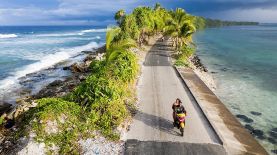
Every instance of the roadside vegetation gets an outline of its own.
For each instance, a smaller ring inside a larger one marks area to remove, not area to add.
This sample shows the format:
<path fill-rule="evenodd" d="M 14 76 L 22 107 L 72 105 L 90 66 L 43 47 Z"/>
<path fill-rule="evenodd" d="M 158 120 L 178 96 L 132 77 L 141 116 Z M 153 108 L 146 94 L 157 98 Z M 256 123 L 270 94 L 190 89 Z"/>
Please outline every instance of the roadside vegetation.
<path fill-rule="evenodd" d="M 90 65 L 91 74 L 78 86 L 72 92 L 61 98 L 43 98 L 35 101 L 38 105 L 26 112 L 17 120 L 19 128 L 14 134 L 15 139 L 32 134 L 38 142 L 44 142 L 50 151 L 53 146 L 58 146 L 58 154 L 79 154 L 80 150 L 78 144 L 78 140 L 93 137 L 93 131 L 99 131 L 106 137 L 112 140 L 119 140 L 119 135 L 115 129 L 119 125 L 129 116 L 131 111 L 134 110 L 135 96 L 135 84 L 139 71 L 138 59 L 136 53 L 131 49 L 148 43 L 150 37 L 159 34 L 171 38 L 176 60 L 175 65 L 188 66 L 187 60 L 195 51 L 192 42 L 192 34 L 198 29 L 205 27 L 205 19 L 188 14 L 182 9 L 178 8 L 175 10 L 167 10 L 157 3 L 154 8 L 148 7 L 136 7 L 131 14 L 126 14 L 124 10 L 119 10 L 115 15 L 117 26 L 108 28 L 106 35 L 106 52 L 103 60 L 93 61 Z M 0 118 L 0 125 L 4 119 Z"/>

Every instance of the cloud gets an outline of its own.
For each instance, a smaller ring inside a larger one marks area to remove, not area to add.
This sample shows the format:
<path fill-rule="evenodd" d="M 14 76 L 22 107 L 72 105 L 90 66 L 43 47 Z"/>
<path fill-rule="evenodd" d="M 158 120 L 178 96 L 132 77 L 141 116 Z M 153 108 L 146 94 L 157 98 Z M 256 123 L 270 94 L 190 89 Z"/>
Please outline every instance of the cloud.
<path fill-rule="evenodd" d="M 67 0 L 49 0 L 45 1 L 31 0 L 14 0 L 12 1 L 0 0 L 0 25 L 81 25 L 87 25 L 91 24 L 102 25 L 113 23 L 113 16 L 116 11 L 120 9 L 125 9 L 128 13 L 135 7 L 139 5 L 148 5 L 152 6 L 158 1 L 140 0 Z M 170 9 L 171 8 L 181 7 L 186 9 L 190 13 L 214 18 L 238 20 L 250 19 L 254 19 L 249 12 L 254 16 L 260 17 L 254 21 L 272 22 L 277 20 L 275 16 L 273 16 L 277 9 L 277 0 L 243 0 L 245 1 L 237 0 L 187 0 L 160 0 L 159 2 L 164 6 Z"/>
<path fill-rule="evenodd" d="M 190 1 L 182 2 L 177 2 L 179 3 L 174 5 L 178 6 L 182 6 L 188 8 L 189 11 L 192 12 L 197 12 L 216 11 L 224 11 L 236 9 L 244 10 L 251 9 L 263 9 L 272 10 L 277 9 L 277 0 L 213 0 L 206 2 L 208 1 L 200 0 L 188 0 Z"/>
<path fill-rule="evenodd" d="M 102 25 L 113 22 L 113 16 L 116 11 L 120 9 L 124 9 L 128 10 L 135 7 L 138 1 L 114 0 L 96 0 L 92 1 L 88 0 L 58 0 L 57 6 L 49 5 L 45 8 L 45 6 L 36 4 L 36 5 L 29 4 L 23 5 L 14 4 L 10 3 L 4 3 L 7 7 L 3 7 L 3 4 L 0 3 L 0 24 L 3 25 L 52 25 L 52 24 L 56 25 L 81 24 L 102 24 Z M 99 21 L 99 23 L 96 22 Z"/>
<path fill-rule="evenodd" d="M 277 23 L 277 10 L 264 9 L 258 8 L 254 8 L 256 9 L 246 9 L 248 10 L 235 9 L 223 11 L 211 12 L 213 11 L 208 12 L 208 14 L 203 14 L 204 17 L 204 15 L 207 17 L 212 18 L 225 20 L 242 21 L 258 21 L 262 23 L 266 23 L 270 22 L 273 23 Z"/>

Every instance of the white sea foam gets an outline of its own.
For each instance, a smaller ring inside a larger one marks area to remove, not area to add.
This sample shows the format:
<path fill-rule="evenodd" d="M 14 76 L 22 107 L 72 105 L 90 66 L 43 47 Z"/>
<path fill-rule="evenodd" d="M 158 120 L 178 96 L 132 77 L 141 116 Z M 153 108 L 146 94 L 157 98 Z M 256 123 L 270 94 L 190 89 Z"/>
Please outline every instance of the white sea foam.
<path fill-rule="evenodd" d="M 59 52 L 52 54 L 48 54 L 48 55 L 41 58 L 38 62 L 31 64 L 19 69 L 19 70 L 15 72 L 12 76 L 8 77 L 5 79 L 0 81 L 0 91 L 3 90 L 4 90 L 12 85 L 17 83 L 19 78 L 31 73 L 37 72 L 37 71 L 48 68 L 58 63 L 76 55 L 82 51 L 97 47 L 100 45 L 96 44 L 98 43 L 92 42 L 88 44 L 83 46 L 79 46 L 74 48 L 62 49 L 61 48 Z"/>
<path fill-rule="evenodd" d="M 40 34 L 36 36 L 47 37 L 57 37 L 68 36 L 83 35 L 84 33 L 77 32 L 75 33 L 59 33 L 45 34 Z"/>
<path fill-rule="evenodd" d="M 97 32 L 106 32 L 108 30 L 106 29 L 90 29 L 81 31 L 82 33 L 86 33 Z"/>
<path fill-rule="evenodd" d="M 0 34 L 0 39 L 9 38 L 14 38 L 19 37 L 15 34 Z"/>
<path fill-rule="evenodd" d="M 44 34 L 40 34 L 36 36 L 49 37 L 56 37 L 69 36 L 84 35 L 86 33 L 101 32 L 106 32 L 106 29 L 86 29 L 88 30 L 84 30 L 77 32 L 64 33 L 60 33 Z"/>

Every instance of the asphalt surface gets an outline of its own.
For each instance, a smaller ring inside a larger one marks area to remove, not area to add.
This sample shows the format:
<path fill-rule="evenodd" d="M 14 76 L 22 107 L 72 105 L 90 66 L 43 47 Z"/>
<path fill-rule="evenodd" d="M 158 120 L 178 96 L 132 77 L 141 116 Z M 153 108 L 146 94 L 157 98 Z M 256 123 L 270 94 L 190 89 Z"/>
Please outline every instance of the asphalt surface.
<path fill-rule="evenodd" d="M 225 154 L 223 147 L 220 140 L 216 134 L 187 88 L 178 76 L 171 64 L 170 49 L 166 42 L 156 42 L 146 56 L 142 69 L 142 74 L 139 81 L 138 86 L 139 109 L 130 128 L 130 130 L 125 137 L 126 141 L 125 154 L 219 154 Z M 182 101 L 188 115 L 186 119 L 186 124 L 184 132 L 184 137 L 180 137 L 180 131 L 172 126 L 172 111 L 171 107 L 176 98 L 180 98 Z M 170 150 L 170 153 L 164 150 Z"/>

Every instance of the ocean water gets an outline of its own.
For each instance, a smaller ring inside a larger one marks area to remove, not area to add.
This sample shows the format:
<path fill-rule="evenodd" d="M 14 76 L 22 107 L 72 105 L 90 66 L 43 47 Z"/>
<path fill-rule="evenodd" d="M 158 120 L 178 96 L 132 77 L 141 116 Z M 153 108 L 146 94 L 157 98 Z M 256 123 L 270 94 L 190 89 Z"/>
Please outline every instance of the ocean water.
<path fill-rule="evenodd" d="M 0 27 L 0 101 L 4 99 L 5 95 L 12 89 L 17 89 L 20 85 L 20 79 L 28 74 L 34 73 L 52 66 L 63 61 L 70 59 L 85 50 L 91 50 L 92 48 L 96 48 L 104 44 L 105 40 L 105 33 L 106 31 L 105 27 L 81 26 L 9 26 L 11 27 L 4 26 Z"/>
<path fill-rule="evenodd" d="M 263 24 L 256 26 L 238 26 L 206 29 L 198 32 L 194 35 L 194 40 L 197 46 L 197 52 L 202 62 L 212 74 L 215 79 L 217 86 L 216 94 L 225 104 L 234 115 L 244 115 L 253 120 L 248 122 L 239 119 L 243 125 L 247 125 L 259 130 L 263 131 L 263 135 L 255 136 L 255 137 L 266 149 L 270 154 L 273 154 L 273 150 L 277 150 L 277 140 L 276 136 L 277 120 L 277 24 Z M 258 112 L 262 114 L 258 115 L 252 112 Z"/>

